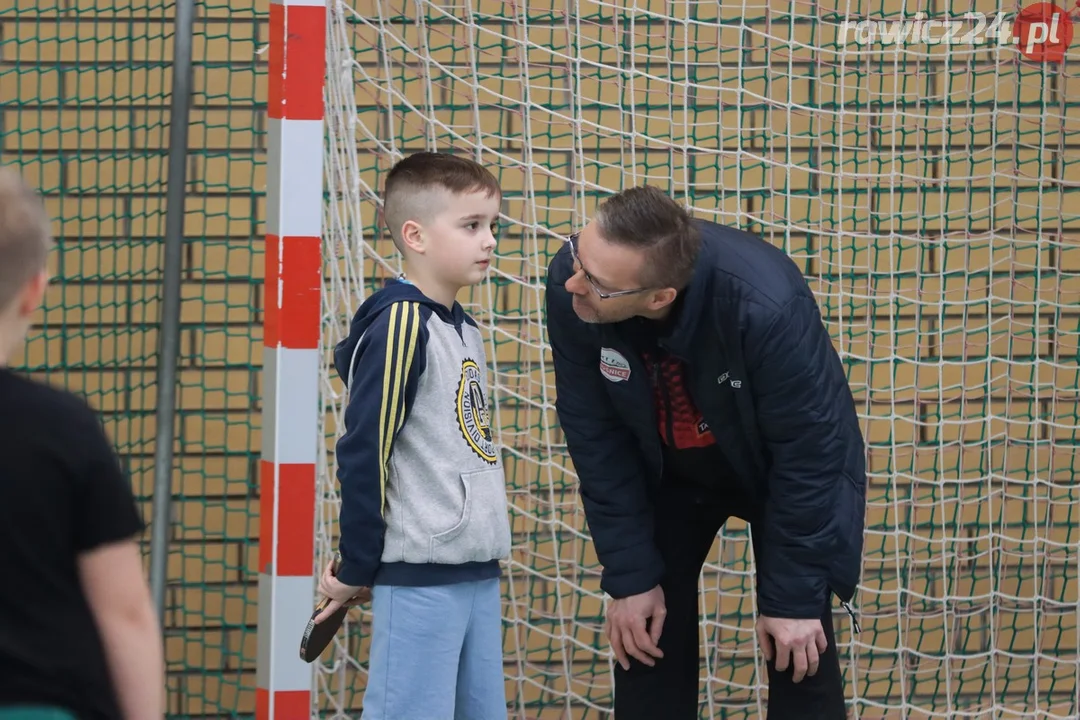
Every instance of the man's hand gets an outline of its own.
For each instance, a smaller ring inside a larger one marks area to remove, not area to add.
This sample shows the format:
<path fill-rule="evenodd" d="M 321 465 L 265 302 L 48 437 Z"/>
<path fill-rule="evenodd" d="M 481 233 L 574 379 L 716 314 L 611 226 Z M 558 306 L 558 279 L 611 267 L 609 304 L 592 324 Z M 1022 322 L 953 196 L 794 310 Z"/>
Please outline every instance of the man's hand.
<path fill-rule="evenodd" d="M 370 588 L 349 586 L 340 582 L 333 574 L 333 560 L 326 567 L 320 579 L 319 590 L 330 601 L 327 606 L 315 619 L 315 623 L 320 623 L 344 605 L 356 605 L 367 601 L 371 598 Z"/>
<path fill-rule="evenodd" d="M 659 585 L 644 593 L 619 599 L 614 599 L 608 604 L 607 613 L 606 633 L 617 660 L 624 670 L 629 670 L 630 665 L 628 655 L 649 666 L 654 666 L 655 662 L 652 658 L 663 658 L 663 653 L 657 646 L 662 630 L 666 610 L 663 592 Z M 647 632 L 647 621 L 651 618 L 652 622 Z"/>
<path fill-rule="evenodd" d="M 767 660 L 774 661 L 777 671 L 783 672 L 787 670 L 790 658 L 793 668 L 793 682 L 798 683 L 806 676 L 812 676 L 816 674 L 819 664 L 819 657 L 827 648 L 827 641 L 820 619 L 801 619 L 771 618 L 762 616 L 757 620 L 756 627 L 757 637 Z"/>

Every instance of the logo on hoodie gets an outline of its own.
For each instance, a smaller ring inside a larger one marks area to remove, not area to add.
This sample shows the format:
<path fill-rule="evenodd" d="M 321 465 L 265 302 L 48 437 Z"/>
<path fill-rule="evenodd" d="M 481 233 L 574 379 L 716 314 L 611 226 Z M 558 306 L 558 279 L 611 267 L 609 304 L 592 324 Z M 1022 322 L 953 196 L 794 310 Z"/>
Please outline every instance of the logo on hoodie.
<path fill-rule="evenodd" d="M 462 364 L 461 375 L 457 395 L 457 413 L 459 428 L 464 438 L 470 447 L 481 459 L 490 464 L 496 464 L 498 457 L 491 428 L 490 413 L 485 400 L 482 373 L 476 362 L 467 358 Z"/>

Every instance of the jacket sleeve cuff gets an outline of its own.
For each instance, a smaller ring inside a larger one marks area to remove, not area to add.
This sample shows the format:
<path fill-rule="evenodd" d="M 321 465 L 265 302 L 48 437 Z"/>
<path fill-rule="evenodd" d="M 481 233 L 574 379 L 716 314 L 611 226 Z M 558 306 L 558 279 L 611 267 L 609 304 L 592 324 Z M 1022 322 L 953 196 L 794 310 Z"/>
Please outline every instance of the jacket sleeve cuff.
<path fill-rule="evenodd" d="M 773 618 L 802 619 L 821 619 L 825 613 L 831 592 L 825 579 L 817 576 L 785 577 L 781 589 L 768 578 L 758 577 L 758 611 L 761 616 Z"/>
<path fill-rule="evenodd" d="M 601 589 L 614 599 L 620 599 L 644 593 L 659 585 L 664 573 L 664 566 L 662 561 L 658 558 L 643 569 L 630 572 L 617 573 L 604 570 L 601 580 Z"/>
<path fill-rule="evenodd" d="M 371 587 L 374 581 L 375 569 L 367 568 L 356 562 L 351 563 L 343 560 L 338 569 L 336 577 L 343 584 L 354 587 Z"/>

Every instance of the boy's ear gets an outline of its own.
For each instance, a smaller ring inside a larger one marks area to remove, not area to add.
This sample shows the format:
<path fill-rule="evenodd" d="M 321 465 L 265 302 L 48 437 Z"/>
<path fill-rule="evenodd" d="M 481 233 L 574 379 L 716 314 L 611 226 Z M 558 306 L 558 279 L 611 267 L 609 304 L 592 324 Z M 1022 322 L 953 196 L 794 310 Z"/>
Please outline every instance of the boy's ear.
<path fill-rule="evenodd" d="M 416 253 L 421 254 L 425 253 L 425 246 L 423 230 L 422 226 L 414 220 L 409 220 L 403 223 L 401 235 L 403 245 Z"/>
<path fill-rule="evenodd" d="M 47 270 L 43 269 L 35 275 L 26 283 L 20 295 L 16 298 L 18 315 L 24 318 L 33 315 L 42 304 L 48 284 L 49 276 Z"/>

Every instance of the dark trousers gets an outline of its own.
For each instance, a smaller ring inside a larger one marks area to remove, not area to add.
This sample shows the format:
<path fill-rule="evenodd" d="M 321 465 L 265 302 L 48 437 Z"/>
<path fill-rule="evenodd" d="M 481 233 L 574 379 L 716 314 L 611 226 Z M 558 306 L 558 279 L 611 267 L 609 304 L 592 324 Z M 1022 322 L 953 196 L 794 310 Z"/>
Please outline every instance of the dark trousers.
<path fill-rule="evenodd" d="M 666 573 L 661 581 L 667 613 L 658 645 L 665 655 L 651 668 L 630 657 L 631 668 L 625 672 L 617 663 L 615 670 L 615 720 L 696 720 L 701 717 L 699 707 L 699 672 L 700 656 L 698 584 L 701 571 L 718 531 L 731 515 L 750 521 L 756 556 L 759 533 L 744 503 L 703 499 L 688 491 L 666 491 L 655 500 L 655 540 L 666 565 Z M 821 655 L 817 674 L 805 677 L 799 684 L 793 683 L 791 663 L 786 671 L 778 673 L 773 662 L 768 662 L 768 720 L 842 720 L 846 718 L 842 680 L 835 641 L 830 601 L 822 609 L 822 623 L 829 648 Z"/>

